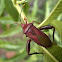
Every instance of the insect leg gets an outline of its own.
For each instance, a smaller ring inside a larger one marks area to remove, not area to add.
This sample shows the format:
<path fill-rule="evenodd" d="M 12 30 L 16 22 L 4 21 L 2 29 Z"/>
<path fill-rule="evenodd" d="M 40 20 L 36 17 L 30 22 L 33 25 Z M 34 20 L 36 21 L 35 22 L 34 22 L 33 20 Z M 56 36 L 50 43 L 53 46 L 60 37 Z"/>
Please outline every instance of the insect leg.
<path fill-rule="evenodd" d="M 30 53 L 30 45 L 31 39 L 29 39 L 27 43 L 27 51 L 28 55 L 38 54 L 42 54 L 44 53 L 40 53 L 34 52 L 36 53 Z"/>
<path fill-rule="evenodd" d="M 27 43 L 27 46 L 26 47 L 28 55 L 31 55 L 29 54 L 30 50 L 30 45 L 31 39 L 29 39 Z"/>
<path fill-rule="evenodd" d="M 54 36 L 55 28 L 52 26 L 44 26 L 40 28 L 40 30 L 47 29 L 52 29 L 53 27 L 53 42 L 54 40 Z"/>
<path fill-rule="evenodd" d="M 35 21 L 32 21 L 32 23 L 36 22 L 37 24 L 41 24 Z"/>

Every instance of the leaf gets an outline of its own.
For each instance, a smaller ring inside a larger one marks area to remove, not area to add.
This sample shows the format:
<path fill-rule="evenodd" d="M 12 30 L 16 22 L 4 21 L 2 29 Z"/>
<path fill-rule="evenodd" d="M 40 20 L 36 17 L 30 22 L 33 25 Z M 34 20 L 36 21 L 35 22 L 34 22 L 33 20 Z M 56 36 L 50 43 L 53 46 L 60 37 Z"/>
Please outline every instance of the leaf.
<path fill-rule="evenodd" d="M 37 57 L 35 55 L 31 55 L 27 61 L 25 62 L 37 62 Z"/>
<path fill-rule="evenodd" d="M 28 2 L 32 0 L 24 0 Z"/>
<path fill-rule="evenodd" d="M 45 55 L 43 55 L 46 62 L 62 62 L 62 58 L 61 60 L 62 56 L 62 48 L 56 45 L 57 44 L 52 44 L 52 46 L 46 49 L 47 48 L 41 47 L 41 52 Z"/>
<path fill-rule="evenodd" d="M 4 2 L 4 0 L 0 0 L 0 16 L 1 16 L 5 7 Z"/>
<path fill-rule="evenodd" d="M 29 6 L 27 2 L 25 2 L 25 6 L 24 6 L 23 10 L 26 16 L 27 15 L 28 15 L 29 10 Z"/>
<path fill-rule="evenodd" d="M 19 44 L 17 45 L 13 43 L 6 41 L 4 41 L 0 40 L 0 48 L 2 48 L 13 51 L 15 50 L 22 49 L 22 48 Z"/>
<path fill-rule="evenodd" d="M 20 27 L 9 29 L 11 30 L 6 31 L 1 34 L 0 33 L 0 38 L 12 36 L 20 32 L 21 31 L 21 27 L 19 26 Z"/>
<path fill-rule="evenodd" d="M 9 59 L 3 60 L 3 62 L 19 62 L 17 61 L 21 60 L 25 58 L 27 54 L 26 55 L 26 50 L 24 50 L 23 53 L 19 53 L 17 54 L 13 57 Z"/>
<path fill-rule="evenodd" d="M 11 0 L 4 0 L 5 4 L 5 7 L 10 16 L 15 20 L 13 21 L 18 21 L 19 15 L 18 11 L 16 9 L 13 4 Z"/>
<path fill-rule="evenodd" d="M 48 0 L 46 1 L 46 14 L 45 14 L 45 18 L 46 18 L 54 7 L 57 4 L 58 0 L 55 0 L 55 1 L 53 0 L 51 1 L 51 0 Z M 54 1 L 54 2 L 53 1 Z"/>
<path fill-rule="evenodd" d="M 61 38 L 61 42 L 62 40 L 62 26 L 61 28 L 62 24 L 62 21 L 60 21 L 54 20 L 51 24 L 56 28 Z"/>
<path fill-rule="evenodd" d="M 4 17 L 0 17 L 0 23 L 3 24 L 13 24 L 14 22 L 11 18 L 11 17 L 6 16 Z"/>
<path fill-rule="evenodd" d="M 36 27 L 40 28 L 42 26 L 47 25 L 53 21 L 54 19 L 62 13 L 62 0 L 59 0 L 55 7 L 54 8 L 49 15 L 41 24 Z"/>
<path fill-rule="evenodd" d="M 37 13 L 38 7 L 38 3 L 37 5 L 38 0 L 35 0 L 34 3 L 31 15 L 33 17 L 35 17 Z"/>

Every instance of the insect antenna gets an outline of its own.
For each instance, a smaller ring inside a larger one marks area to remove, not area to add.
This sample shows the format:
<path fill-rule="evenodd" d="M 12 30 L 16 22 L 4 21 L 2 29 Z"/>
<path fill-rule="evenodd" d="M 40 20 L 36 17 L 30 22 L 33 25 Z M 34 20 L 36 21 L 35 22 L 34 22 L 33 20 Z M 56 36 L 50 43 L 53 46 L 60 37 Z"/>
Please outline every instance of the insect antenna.
<path fill-rule="evenodd" d="M 24 3 L 23 6 L 21 10 L 20 17 L 22 16 L 21 15 L 23 8 L 25 5 Z M 27 25 L 27 18 L 24 18 L 24 19 L 26 22 Z M 21 23 L 21 18 L 20 20 Z"/>
<path fill-rule="evenodd" d="M 24 6 L 26 5 L 24 3 L 22 9 L 21 7 L 20 17 L 21 17 L 21 14 Z M 22 24 L 21 19 L 21 18 L 20 19 L 21 24 Z M 19 6 L 20 6 L 20 5 L 19 4 Z"/>
<path fill-rule="evenodd" d="M 32 21 L 32 23 L 36 22 L 34 23 L 41 24 L 35 21 Z"/>

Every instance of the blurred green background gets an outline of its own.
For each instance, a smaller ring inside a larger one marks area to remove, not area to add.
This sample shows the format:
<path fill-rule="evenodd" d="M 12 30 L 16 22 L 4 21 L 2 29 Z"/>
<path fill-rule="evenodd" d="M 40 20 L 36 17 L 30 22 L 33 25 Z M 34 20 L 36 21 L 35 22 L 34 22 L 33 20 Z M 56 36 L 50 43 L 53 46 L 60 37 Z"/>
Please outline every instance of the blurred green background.
<path fill-rule="evenodd" d="M 19 24 L 14 24 L 14 22 L 16 22 L 20 23 L 19 12 L 22 10 L 19 10 L 20 9 L 16 7 L 15 9 L 15 5 L 13 1 L 17 1 L 15 0 L 10 1 L 8 0 L 0 0 L 0 62 L 46 62 L 46 58 L 45 60 L 42 54 L 41 54 L 29 56 L 27 55 L 26 48 L 27 40 L 30 38 L 28 38 L 23 34 L 23 30 L 22 30 L 21 26 L 17 25 Z M 22 13 L 21 16 L 21 21 L 24 23 L 22 15 L 23 16 L 25 15 L 27 18 L 29 23 L 33 22 L 31 21 L 36 21 L 40 23 L 46 18 L 47 18 L 50 13 L 56 5 L 58 2 L 58 0 L 24 0 L 27 2 L 23 2 L 21 3 L 20 8 L 22 8 L 23 3 L 25 3 L 25 8 L 24 6 L 23 10 L 24 15 Z M 58 17 L 55 18 L 55 22 L 54 20 L 51 24 L 48 25 L 53 25 L 54 27 L 56 26 L 59 31 L 59 33 L 56 29 L 55 34 L 55 41 L 59 47 L 61 47 L 62 49 L 62 41 L 61 43 L 62 37 L 62 26 L 61 28 L 62 24 L 62 14 L 61 12 L 58 16 Z M 41 52 L 41 50 L 40 46 L 33 42 L 31 42 L 31 51 L 29 52 L 34 52 L 38 51 L 36 52 Z M 53 36 L 52 38 L 53 32 L 53 30 L 43 30 L 43 32 L 47 34 L 50 38 L 53 43 Z M 38 24 L 34 23 L 35 26 L 38 26 Z M 8 57 L 11 55 L 13 55 L 12 57 Z M 16 8 L 18 9 L 19 11 L 16 10 Z M 62 9 L 60 10 L 58 11 L 62 11 Z M 17 0 L 19 1 L 21 0 Z M 55 14 L 54 16 L 56 16 Z M 14 53 L 11 53 L 12 52 Z"/>

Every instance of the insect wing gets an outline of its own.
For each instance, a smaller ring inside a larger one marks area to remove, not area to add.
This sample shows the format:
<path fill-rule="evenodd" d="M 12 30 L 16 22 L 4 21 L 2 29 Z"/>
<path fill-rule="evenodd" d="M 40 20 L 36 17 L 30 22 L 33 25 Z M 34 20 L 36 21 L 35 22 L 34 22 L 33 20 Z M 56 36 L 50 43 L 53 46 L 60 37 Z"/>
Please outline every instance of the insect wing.
<path fill-rule="evenodd" d="M 41 46 L 46 47 L 50 47 L 51 46 L 51 42 L 49 38 L 46 36 L 37 35 L 37 37 L 41 45 Z"/>

